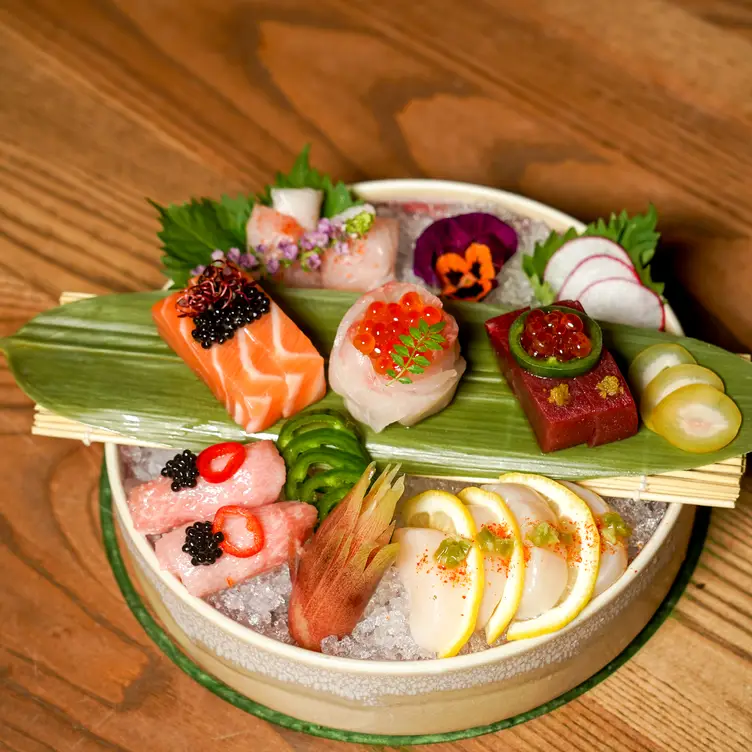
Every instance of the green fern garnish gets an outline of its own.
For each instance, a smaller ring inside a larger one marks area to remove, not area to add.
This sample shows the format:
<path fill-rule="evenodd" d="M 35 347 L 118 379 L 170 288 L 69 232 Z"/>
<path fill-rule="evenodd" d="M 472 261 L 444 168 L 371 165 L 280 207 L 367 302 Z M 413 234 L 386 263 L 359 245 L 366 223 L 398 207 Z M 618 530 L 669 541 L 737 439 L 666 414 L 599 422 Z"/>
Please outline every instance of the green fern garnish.
<path fill-rule="evenodd" d="M 395 367 L 385 372 L 390 379 L 389 385 L 398 382 L 404 384 L 409 384 L 413 382 L 408 374 L 421 375 L 432 362 L 425 356 L 428 351 L 440 351 L 446 339 L 441 333 L 445 325 L 444 321 L 429 325 L 425 320 L 421 319 L 416 327 L 411 327 L 408 335 L 401 335 L 400 340 L 402 344 L 394 346 L 393 351 L 390 355 Z"/>

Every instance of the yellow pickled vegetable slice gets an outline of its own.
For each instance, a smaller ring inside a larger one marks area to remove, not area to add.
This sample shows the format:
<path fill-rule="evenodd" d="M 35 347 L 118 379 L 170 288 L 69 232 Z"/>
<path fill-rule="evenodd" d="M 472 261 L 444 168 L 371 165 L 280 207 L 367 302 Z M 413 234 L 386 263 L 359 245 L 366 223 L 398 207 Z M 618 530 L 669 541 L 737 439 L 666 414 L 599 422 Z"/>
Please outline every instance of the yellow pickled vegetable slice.
<path fill-rule="evenodd" d="M 692 364 L 697 363 L 695 359 L 682 345 L 670 344 L 657 344 L 646 348 L 637 355 L 629 367 L 628 378 L 630 384 L 639 397 L 653 379 L 662 371 L 673 366 L 684 364 Z"/>
<path fill-rule="evenodd" d="M 691 384 L 706 384 L 721 392 L 725 391 L 723 382 L 719 376 L 709 369 L 696 364 L 681 364 L 663 370 L 651 381 L 642 394 L 640 401 L 640 411 L 642 419 L 648 428 L 654 430 L 652 424 L 652 413 L 661 401 L 674 391 Z"/>
<path fill-rule="evenodd" d="M 674 391 L 662 400 L 652 413 L 652 423 L 655 431 L 677 447 L 687 452 L 702 453 L 719 450 L 731 442 L 738 433 L 742 418 L 737 405 L 726 395 L 708 384 L 691 384 Z"/>

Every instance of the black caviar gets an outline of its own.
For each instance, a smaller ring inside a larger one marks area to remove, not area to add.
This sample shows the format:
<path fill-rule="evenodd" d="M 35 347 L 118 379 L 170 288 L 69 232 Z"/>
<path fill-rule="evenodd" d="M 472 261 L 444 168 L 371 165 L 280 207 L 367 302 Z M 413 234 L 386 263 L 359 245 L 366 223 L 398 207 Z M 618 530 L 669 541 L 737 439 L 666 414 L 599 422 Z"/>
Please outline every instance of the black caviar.
<path fill-rule="evenodd" d="M 199 473 L 196 464 L 197 456 L 189 450 L 185 450 L 167 462 L 160 472 L 163 477 L 168 477 L 173 479 L 171 486 L 172 491 L 177 492 L 184 488 L 191 488 L 196 486 Z"/>
<path fill-rule="evenodd" d="M 216 307 L 212 305 L 193 319 L 195 327 L 192 331 L 193 338 L 199 342 L 204 349 L 208 349 L 214 344 L 222 344 L 233 337 L 236 330 L 259 319 L 270 311 L 270 300 L 262 290 L 251 282 L 242 287 L 241 291 L 235 293 L 231 303 L 223 307 Z"/>
<path fill-rule="evenodd" d="M 224 536 L 223 532 L 212 533 L 212 521 L 197 522 L 185 529 L 186 536 L 182 551 L 190 555 L 192 566 L 209 565 L 214 564 L 218 558 L 222 557 L 223 551 L 218 545 L 224 541 Z"/>

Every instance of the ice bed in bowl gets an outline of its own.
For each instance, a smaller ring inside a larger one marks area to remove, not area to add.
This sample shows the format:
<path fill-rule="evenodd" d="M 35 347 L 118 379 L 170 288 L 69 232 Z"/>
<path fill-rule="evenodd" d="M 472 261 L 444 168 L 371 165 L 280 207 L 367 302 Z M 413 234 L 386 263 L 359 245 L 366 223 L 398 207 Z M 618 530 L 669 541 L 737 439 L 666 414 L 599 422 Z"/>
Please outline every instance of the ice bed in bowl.
<path fill-rule="evenodd" d="M 613 586 L 592 600 L 574 621 L 556 633 L 444 659 L 414 660 L 369 660 L 310 652 L 251 629 L 199 598 L 191 596 L 175 577 L 159 569 L 152 544 L 135 530 L 127 507 L 123 458 L 116 444 L 106 445 L 107 470 L 115 518 L 145 598 L 170 635 L 199 666 L 241 694 L 270 709 L 309 723 L 352 732 L 401 737 L 448 733 L 485 726 L 525 713 L 559 696 L 586 680 L 617 656 L 646 625 L 666 595 L 684 559 L 694 519 L 694 507 L 688 505 L 632 502 L 620 509 L 635 527 L 643 526 L 643 538 L 625 573 Z M 426 180 L 396 180 L 365 183 L 355 186 L 356 193 L 384 214 L 399 214 L 404 231 L 416 233 L 416 225 L 427 225 L 443 211 L 492 211 L 523 228 L 530 239 L 550 229 L 561 231 L 582 225 L 564 214 L 513 194 L 477 186 Z M 513 300 L 519 268 L 509 263 L 497 291 L 521 306 L 531 302 L 526 299 Z M 400 278 L 409 279 L 412 265 L 401 249 L 397 265 Z M 680 326 L 667 306 L 665 329 L 680 334 Z M 413 487 L 424 481 L 412 479 Z"/>

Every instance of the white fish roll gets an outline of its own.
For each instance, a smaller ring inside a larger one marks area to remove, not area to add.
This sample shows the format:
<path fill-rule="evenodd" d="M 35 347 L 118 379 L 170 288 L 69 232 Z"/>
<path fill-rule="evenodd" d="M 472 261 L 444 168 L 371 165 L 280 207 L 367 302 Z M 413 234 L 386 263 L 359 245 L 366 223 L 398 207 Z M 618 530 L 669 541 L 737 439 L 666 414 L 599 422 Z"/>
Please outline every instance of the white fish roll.
<path fill-rule="evenodd" d="M 446 342 L 442 350 L 432 353 L 432 361 L 421 374 L 408 374 L 412 383 L 406 384 L 392 381 L 388 376 L 378 374 L 370 357 L 362 353 L 354 346 L 353 339 L 372 302 L 397 303 L 406 293 L 417 292 L 424 306 L 432 306 L 442 311 L 441 300 L 422 287 L 406 283 L 390 282 L 385 285 L 361 297 L 348 311 L 339 325 L 330 357 L 329 378 L 331 388 L 343 398 L 347 409 L 355 419 L 367 425 L 377 433 L 396 421 L 408 427 L 446 407 L 451 400 L 467 364 L 461 356 L 457 339 L 458 327 L 454 318 L 445 313 L 445 326 L 442 332 Z"/>

